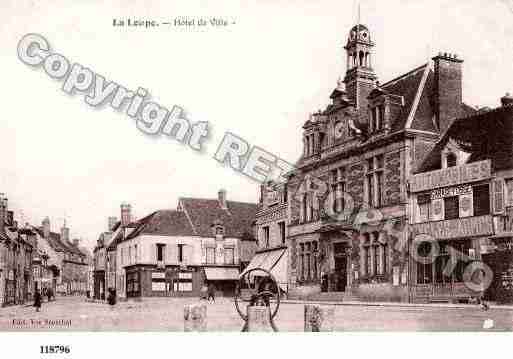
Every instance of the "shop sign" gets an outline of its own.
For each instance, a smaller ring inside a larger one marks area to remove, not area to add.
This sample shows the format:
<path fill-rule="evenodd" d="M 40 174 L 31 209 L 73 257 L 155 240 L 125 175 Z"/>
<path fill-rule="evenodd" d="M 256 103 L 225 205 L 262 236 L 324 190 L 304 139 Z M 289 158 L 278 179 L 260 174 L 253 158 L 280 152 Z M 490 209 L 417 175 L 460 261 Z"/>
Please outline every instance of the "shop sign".
<path fill-rule="evenodd" d="M 461 184 L 483 180 L 491 177 L 491 164 L 490 160 L 485 160 L 462 165 L 424 173 L 417 174 L 411 177 L 410 188 L 410 192 L 417 192 L 429 190 L 437 188 L 455 186 Z"/>
<path fill-rule="evenodd" d="M 431 192 L 431 200 L 447 197 L 457 196 L 465 194 L 472 193 L 472 186 L 470 185 L 459 185 L 461 186 L 452 187 L 440 188 L 436 189 Z"/>
<path fill-rule="evenodd" d="M 420 234 L 427 234 L 437 239 L 449 239 L 493 234 L 493 225 L 491 216 L 487 215 L 482 216 L 462 218 L 432 222 L 420 223 L 412 225 L 412 233 L 414 236 Z"/>
<path fill-rule="evenodd" d="M 165 279 L 165 272 L 152 272 L 152 278 L 155 279 Z"/>

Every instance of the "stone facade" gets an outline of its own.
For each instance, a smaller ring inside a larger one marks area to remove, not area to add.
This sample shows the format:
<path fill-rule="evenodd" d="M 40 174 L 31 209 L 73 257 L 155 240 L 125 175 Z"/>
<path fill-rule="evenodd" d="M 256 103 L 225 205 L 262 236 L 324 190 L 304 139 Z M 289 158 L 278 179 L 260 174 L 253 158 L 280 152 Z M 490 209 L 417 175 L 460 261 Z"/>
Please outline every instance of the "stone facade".
<path fill-rule="evenodd" d="M 409 178 L 418 164 L 434 147 L 442 132 L 449 127 L 453 117 L 473 111 L 461 101 L 462 61 L 455 56 L 446 54 L 434 57 L 432 61 L 380 85 L 371 63 L 375 45 L 370 30 L 361 23 L 350 30 L 345 49 L 347 60 L 346 74 L 330 95 L 331 103 L 324 110 L 313 113 L 303 126 L 303 153 L 286 183 L 289 195 L 288 214 L 289 287 L 291 296 L 308 297 L 321 297 L 330 292 L 340 293 L 340 297 L 345 299 L 408 301 L 412 267 L 408 253 L 410 205 L 408 191 Z"/>

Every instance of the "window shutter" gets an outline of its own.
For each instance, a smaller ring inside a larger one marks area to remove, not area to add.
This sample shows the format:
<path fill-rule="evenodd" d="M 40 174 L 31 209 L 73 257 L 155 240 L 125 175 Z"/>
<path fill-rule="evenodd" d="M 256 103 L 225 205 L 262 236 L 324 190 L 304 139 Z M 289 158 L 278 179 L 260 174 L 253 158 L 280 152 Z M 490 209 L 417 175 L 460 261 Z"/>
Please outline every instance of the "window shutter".
<path fill-rule="evenodd" d="M 493 203 L 493 213 L 496 214 L 500 214 L 504 213 L 504 209 L 505 205 L 504 200 L 504 180 L 500 178 L 498 179 L 494 179 L 492 183 Z"/>

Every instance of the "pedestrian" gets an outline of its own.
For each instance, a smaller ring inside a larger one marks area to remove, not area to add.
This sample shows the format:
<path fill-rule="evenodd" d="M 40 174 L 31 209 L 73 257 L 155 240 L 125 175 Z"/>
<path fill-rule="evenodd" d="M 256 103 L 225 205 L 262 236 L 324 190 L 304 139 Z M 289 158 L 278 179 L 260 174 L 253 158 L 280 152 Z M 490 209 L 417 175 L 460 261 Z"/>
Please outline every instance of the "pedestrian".
<path fill-rule="evenodd" d="M 48 302 L 50 302 L 53 296 L 53 290 L 50 288 L 48 288 L 46 292 L 48 298 Z"/>
<path fill-rule="evenodd" d="M 108 293 L 107 301 L 110 306 L 114 306 L 116 304 L 116 300 L 115 296 L 114 291 L 112 288 L 109 288 L 109 295 Z"/>
<path fill-rule="evenodd" d="M 208 287 L 208 294 L 207 299 L 209 302 L 211 298 L 214 303 L 215 303 L 215 293 L 216 289 L 213 283 L 210 283 Z"/>
<path fill-rule="evenodd" d="M 34 307 L 36 308 L 36 312 L 38 312 L 40 311 L 42 298 L 39 289 L 36 289 L 34 297 Z"/>

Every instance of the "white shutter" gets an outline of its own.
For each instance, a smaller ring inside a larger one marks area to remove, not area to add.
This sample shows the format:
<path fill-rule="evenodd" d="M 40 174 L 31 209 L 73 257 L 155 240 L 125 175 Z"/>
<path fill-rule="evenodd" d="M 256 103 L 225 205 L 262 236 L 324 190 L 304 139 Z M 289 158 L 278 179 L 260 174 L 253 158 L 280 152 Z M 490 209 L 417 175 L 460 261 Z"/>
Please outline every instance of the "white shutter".
<path fill-rule="evenodd" d="M 505 205 L 504 200 L 504 181 L 501 177 L 492 181 L 492 202 L 493 214 L 500 214 L 504 213 L 504 209 Z"/>

